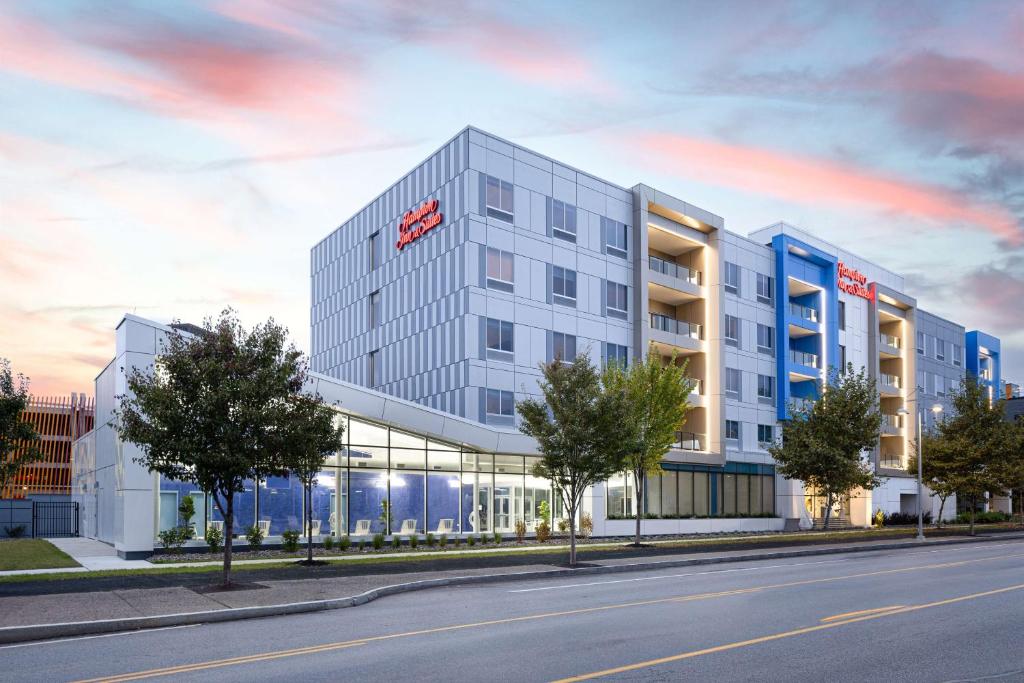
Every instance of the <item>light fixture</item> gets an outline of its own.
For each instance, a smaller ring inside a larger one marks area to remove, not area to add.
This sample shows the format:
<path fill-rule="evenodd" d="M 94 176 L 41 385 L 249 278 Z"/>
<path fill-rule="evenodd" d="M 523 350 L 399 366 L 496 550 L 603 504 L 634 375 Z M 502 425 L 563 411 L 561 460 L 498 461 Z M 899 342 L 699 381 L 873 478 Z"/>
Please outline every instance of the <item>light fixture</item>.
<path fill-rule="evenodd" d="M 943 406 L 940 404 L 935 403 L 931 408 L 932 412 L 936 415 L 937 415 L 943 412 Z"/>

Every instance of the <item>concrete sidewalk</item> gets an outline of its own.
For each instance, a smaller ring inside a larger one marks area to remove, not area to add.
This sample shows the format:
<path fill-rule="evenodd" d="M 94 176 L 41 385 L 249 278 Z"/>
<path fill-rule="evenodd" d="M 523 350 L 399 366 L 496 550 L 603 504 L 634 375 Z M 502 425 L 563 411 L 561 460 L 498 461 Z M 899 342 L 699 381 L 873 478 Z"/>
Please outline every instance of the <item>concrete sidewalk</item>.
<path fill-rule="evenodd" d="M 211 592 L 207 586 L 176 586 L 46 594 L 0 596 L 0 643 L 28 639 L 14 635 L 12 627 L 63 625 L 50 635 L 39 629 L 35 638 L 190 622 L 183 615 L 197 615 L 192 621 L 207 621 L 351 606 L 388 594 L 438 585 L 514 580 L 574 574 L 586 575 L 664 569 L 675 567 L 846 553 L 935 547 L 947 545 L 1024 539 L 1024 534 L 1003 533 L 990 536 L 946 538 L 917 543 L 913 540 L 889 540 L 716 552 L 665 554 L 649 558 L 616 558 L 585 561 L 588 566 L 573 570 L 547 563 L 500 566 L 499 558 L 494 558 L 496 566 L 401 573 L 393 566 L 382 566 L 380 573 L 291 580 L 262 580 L 250 583 L 244 573 L 235 574 L 235 581 L 248 584 L 239 590 Z M 103 620 L 134 620 L 118 629 L 116 621 L 95 627 Z M 158 618 L 151 623 L 138 623 L 139 618 Z M 216 582 L 219 577 L 211 573 L 209 582 Z"/>

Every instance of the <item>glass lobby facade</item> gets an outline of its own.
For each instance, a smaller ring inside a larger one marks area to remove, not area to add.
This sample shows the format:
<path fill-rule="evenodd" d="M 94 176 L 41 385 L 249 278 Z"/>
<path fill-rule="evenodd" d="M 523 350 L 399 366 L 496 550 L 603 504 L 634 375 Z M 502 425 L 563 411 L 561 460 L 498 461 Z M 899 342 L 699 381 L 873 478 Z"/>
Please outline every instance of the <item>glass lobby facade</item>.
<path fill-rule="evenodd" d="M 775 516 L 775 474 L 773 466 L 733 462 L 722 467 L 665 463 L 660 476 L 647 477 L 645 482 L 644 515 L 652 518 L 737 517 Z M 635 517 L 636 502 L 635 487 L 632 474 L 623 474 L 610 479 L 607 486 L 607 513 L 609 519 Z"/>

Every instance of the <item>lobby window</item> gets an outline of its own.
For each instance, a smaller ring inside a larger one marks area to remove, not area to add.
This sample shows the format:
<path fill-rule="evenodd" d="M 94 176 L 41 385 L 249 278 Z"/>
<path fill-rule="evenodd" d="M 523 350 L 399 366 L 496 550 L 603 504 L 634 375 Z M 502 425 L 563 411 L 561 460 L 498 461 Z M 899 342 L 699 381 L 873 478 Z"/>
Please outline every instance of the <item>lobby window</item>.
<path fill-rule="evenodd" d="M 725 439 L 733 441 L 739 441 L 741 435 L 740 422 L 735 420 L 725 420 Z"/>
<path fill-rule="evenodd" d="M 576 242 L 577 230 L 577 212 L 576 207 L 558 200 L 552 200 L 552 234 L 557 238 L 572 242 Z"/>
<path fill-rule="evenodd" d="M 953 365 L 958 367 L 962 366 L 963 350 L 960 345 L 952 344 L 952 361 Z"/>
<path fill-rule="evenodd" d="M 736 347 L 740 347 L 740 321 L 738 317 L 726 314 L 725 318 L 724 335 L 726 344 Z"/>
<path fill-rule="evenodd" d="M 846 301 L 838 301 L 838 326 L 841 331 L 846 329 Z"/>
<path fill-rule="evenodd" d="M 369 315 L 369 325 L 370 329 L 374 329 L 381 324 L 381 293 L 379 290 L 370 294 L 368 303 Z"/>
<path fill-rule="evenodd" d="M 558 332 L 552 332 L 552 352 L 553 356 L 552 360 L 559 360 L 565 362 L 571 362 L 575 360 L 576 356 L 576 336 Z"/>
<path fill-rule="evenodd" d="M 380 248 L 381 240 L 379 232 L 371 234 L 368 241 L 368 267 L 371 272 L 380 266 L 381 256 L 381 252 Z"/>
<path fill-rule="evenodd" d="M 488 216 L 509 222 L 513 222 L 513 188 L 512 184 L 492 176 L 486 176 L 486 210 Z"/>
<path fill-rule="evenodd" d="M 605 224 L 605 245 L 607 254 L 623 258 L 627 258 L 628 254 L 628 228 L 625 224 L 610 219 L 602 218 L 602 220 Z"/>
<path fill-rule="evenodd" d="M 940 339 L 936 339 L 935 344 L 935 357 L 937 360 L 944 361 L 945 359 L 945 351 L 946 345 L 945 341 Z"/>
<path fill-rule="evenodd" d="M 628 289 L 626 285 L 617 283 L 610 281 L 606 281 L 607 313 L 611 316 L 623 318 L 627 317 L 628 305 L 627 297 Z"/>
<path fill-rule="evenodd" d="M 758 397 L 760 402 L 771 401 L 774 397 L 774 382 L 775 378 L 772 376 L 759 374 L 757 392 Z"/>
<path fill-rule="evenodd" d="M 486 248 L 486 267 L 487 287 L 512 293 L 514 286 L 514 257 L 513 253 L 493 248 Z"/>
<path fill-rule="evenodd" d="M 773 304 L 773 278 L 765 274 L 757 273 L 756 278 L 756 288 L 757 286 L 756 296 L 757 300 L 762 303 L 769 304 Z"/>
<path fill-rule="evenodd" d="M 726 368 L 725 372 L 726 376 L 725 387 L 725 391 L 726 397 L 741 400 L 742 398 L 742 372 L 738 369 L 730 368 Z"/>
<path fill-rule="evenodd" d="M 514 416 L 514 396 L 513 392 L 493 389 L 487 389 L 486 396 L 486 415 L 509 417 Z"/>
<path fill-rule="evenodd" d="M 918 331 L 916 334 L 916 345 L 917 353 L 921 355 L 925 355 L 926 339 L 925 333 Z"/>
<path fill-rule="evenodd" d="M 380 384 L 382 378 L 381 359 L 381 353 L 379 349 L 369 353 L 368 358 L 368 386 L 373 389 Z"/>
<path fill-rule="evenodd" d="M 607 343 L 606 348 L 606 364 L 609 364 L 613 362 L 617 363 L 624 367 L 628 366 L 628 347 L 625 345 L 620 345 L 611 343 Z"/>
<path fill-rule="evenodd" d="M 763 447 L 770 445 L 774 442 L 775 438 L 774 429 L 774 425 L 770 425 L 758 424 L 758 443 Z"/>
<path fill-rule="evenodd" d="M 730 262 L 725 262 L 725 274 L 724 283 L 726 292 L 727 292 L 739 295 L 740 291 L 740 269 L 738 265 Z"/>
<path fill-rule="evenodd" d="M 514 349 L 514 328 L 512 322 L 490 318 L 486 318 L 486 345 L 488 358 L 493 358 L 499 360 L 512 360 L 512 353 Z"/>
<path fill-rule="evenodd" d="M 774 349 L 774 341 L 775 331 L 773 327 L 758 323 L 757 326 L 757 350 L 762 353 L 772 354 Z"/>
<path fill-rule="evenodd" d="M 554 266 L 552 270 L 552 290 L 554 302 L 570 306 L 576 306 L 576 287 L 577 273 L 570 269 Z"/>

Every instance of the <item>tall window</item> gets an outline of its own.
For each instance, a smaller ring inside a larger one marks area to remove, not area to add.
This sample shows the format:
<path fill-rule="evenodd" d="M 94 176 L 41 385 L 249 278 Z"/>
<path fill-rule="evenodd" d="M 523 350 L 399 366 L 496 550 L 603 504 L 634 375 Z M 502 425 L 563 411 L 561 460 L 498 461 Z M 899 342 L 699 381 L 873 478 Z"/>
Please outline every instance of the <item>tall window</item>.
<path fill-rule="evenodd" d="M 724 282 L 726 291 L 735 294 L 739 294 L 740 290 L 740 269 L 737 264 L 726 262 L 725 265 L 725 275 Z"/>
<path fill-rule="evenodd" d="M 381 353 L 379 349 L 369 353 L 368 358 L 368 387 L 373 388 L 379 385 L 382 379 L 381 360 Z"/>
<path fill-rule="evenodd" d="M 921 355 L 925 355 L 926 339 L 925 333 L 918 331 L 916 334 L 916 343 L 917 353 Z"/>
<path fill-rule="evenodd" d="M 381 324 L 381 293 L 379 290 L 370 294 L 369 299 L 369 326 L 371 330 L 377 327 Z"/>
<path fill-rule="evenodd" d="M 844 345 L 840 345 L 839 348 L 840 371 L 844 371 L 847 365 L 846 346 Z"/>
<path fill-rule="evenodd" d="M 774 399 L 774 383 L 775 379 L 774 376 L 758 374 L 758 381 L 757 394 L 759 399 Z"/>
<path fill-rule="evenodd" d="M 740 441 L 740 422 L 735 420 L 725 420 L 725 437 L 727 440 Z"/>
<path fill-rule="evenodd" d="M 768 425 L 758 424 L 758 441 L 761 446 L 766 446 L 772 444 L 774 441 L 774 425 Z"/>
<path fill-rule="evenodd" d="M 758 323 L 757 326 L 757 350 L 762 353 L 773 354 L 775 332 L 774 327 Z"/>
<path fill-rule="evenodd" d="M 840 330 L 846 330 L 846 301 L 838 301 L 838 325 Z"/>
<path fill-rule="evenodd" d="M 557 359 L 566 362 L 571 362 L 575 360 L 576 356 L 576 336 L 558 332 L 552 332 L 552 345 L 553 359 Z"/>
<path fill-rule="evenodd" d="M 738 317 L 726 314 L 725 318 L 724 335 L 726 343 L 732 346 L 740 347 L 740 321 Z"/>
<path fill-rule="evenodd" d="M 624 345 L 620 345 L 611 343 L 607 343 L 606 348 L 606 363 L 610 363 L 614 362 L 618 363 L 624 367 L 628 365 L 628 347 Z"/>
<path fill-rule="evenodd" d="M 488 352 L 495 351 L 510 354 L 514 351 L 514 338 L 513 323 L 509 321 L 505 321 L 492 318 L 486 318 L 486 347 Z"/>
<path fill-rule="evenodd" d="M 609 315 L 625 318 L 628 310 L 627 293 L 627 285 L 617 283 L 610 281 L 606 281 L 607 309 Z"/>
<path fill-rule="evenodd" d="M 486 210 L 488 216 L 509 222 L 513 222 L 513 188 L 512 184 L 492 176 L 486 176 Z"/>
<path fill-rule="evenodd" d="M 557 266 L 554 266 L 552 270 L 552 290 L 555 302 L 575 306 L 576 302 L 576 281 L 577 275 L 575 271 Z M 562 301 L 558 301 L 561 297 Z"/>
<path fill-rule="evenodd" d="M 963 351 L 962 346 L 954 344 L 952 346 L 952 352 L 953 356 L 952 361 L 953 365 L 958 367 L 962 365 Z"/>
<path fill-rule="evenodd" d="M 770 304 L 773 302 L 773 277 L 764 274 L 757 273 L 756 280 L 756 284 L 757 288 L 756 297 L 759 302 Z"/>
<path fill-rule="evenodd" d="M 945 355 L 946 341 L 936 338 L 935 343 L 935 357 L 937 360 L 944 361 L 945 359 Z"/>
<path fill-rule="evenodd" d="M 558 200 L 552 200 L 552 234 L 556 237 L 568 241 L 575 242 L 577 233 L 577 216 L 576 207 Z"/>
<path fill-rule="evenodd" d="M 623 258 L 627 258 L 628 254 L 628 229 L 625 224 L 609 219 L 602 219 L 605 223 L 605 229 L 606 253 L 615 256 Z"/>
<path fill-rule="evenodd" d="M 946 381 L 945 377 L 939 374 L 935 374 L 935 395 L 940 397 L 944 397 L 946 392 Z"/>
<path fill-rule="evenodd" d="M 514 258 L 513 253 L 493 248 L 486 248 L 486 263 L 487 287 L 509 292 L 513 291 L 514 285 Z"/>
<path fill-rule="evenodd" d="M 381 259 L 380 245 L 381 241 L 379 232 L 371 234 L 368 241 L 368 267 L 371 272 L 375 270 L 380 265 Z"/>
<path fill-rule="evenodd" d="M 510 417 L 514 415 L 514 396 L 513 392 L 493 389 L 486 389 L 486 412 L 488 415 Z"/>
<path fill-rule="evenodd" d="M 742 375 L 740 369 L 726 368 L 726 383 L 725 392 L 727 397 L 739 400 L 742 398 Z"/>

